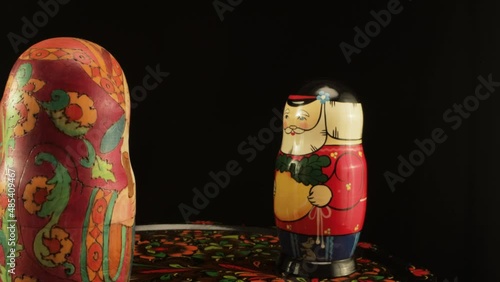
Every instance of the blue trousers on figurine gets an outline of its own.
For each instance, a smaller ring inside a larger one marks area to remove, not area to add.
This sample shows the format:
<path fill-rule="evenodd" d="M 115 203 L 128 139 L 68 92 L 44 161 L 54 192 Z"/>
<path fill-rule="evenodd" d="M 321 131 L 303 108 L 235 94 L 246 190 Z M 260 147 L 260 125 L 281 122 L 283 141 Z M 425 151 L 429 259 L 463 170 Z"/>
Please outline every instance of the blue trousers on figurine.
<path fill-rule="evenodd" d="M 305 261 L 334 261 L 352 258 L 357 245 L 359 240 L 360 232 L 346 235 L 326 236 L 319 236 L 303 235 L 280 230 L 279 237 L 282 248 L 282 253 L 294 258 L 301 258 Z"/>

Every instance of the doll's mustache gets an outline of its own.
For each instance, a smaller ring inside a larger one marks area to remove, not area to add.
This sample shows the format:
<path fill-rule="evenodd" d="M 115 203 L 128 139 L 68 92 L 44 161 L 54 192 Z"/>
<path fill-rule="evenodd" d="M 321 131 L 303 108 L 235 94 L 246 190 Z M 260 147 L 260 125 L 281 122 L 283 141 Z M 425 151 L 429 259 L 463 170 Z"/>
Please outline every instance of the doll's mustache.
<path fill-rule="evenodd" d="M 301 128 L 294 125 L 293 125 L 286 127 L 284 130 L 286 134 L 301 134 L 305 132 L 305 130 Z"/>

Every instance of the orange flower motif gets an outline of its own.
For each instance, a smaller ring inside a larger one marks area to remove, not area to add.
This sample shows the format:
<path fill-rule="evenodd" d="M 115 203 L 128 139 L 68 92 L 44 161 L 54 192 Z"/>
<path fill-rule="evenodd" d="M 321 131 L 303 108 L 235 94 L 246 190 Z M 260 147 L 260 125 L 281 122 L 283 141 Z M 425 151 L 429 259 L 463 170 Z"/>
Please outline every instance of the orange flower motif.
<path fill-rule="evenodd" d="M 24 206 L 30 214 L 34 214 L 39 211 L 42 207 L 43 203 L 47 200 L 47 196 L 49 195 L 51 190 L 53 189 L 55 185 L 47 183 L 47 178 L 43 176 L 34 176 L 31 180 L 26 186 L 23 194 Z"/>
<path fill-rule="evenodd" d="M 48 112 L 52 119 L 58 129 L 71 136 L 80 136 L 86 133 L 93 125 L 97 119 L 97 111 L 94 107 L 93 101 L 89 96 L 75 92 L 60 92 L 59 95 L 67 95 L 68 103 L 63 109 Z M 59 102 L 57 101 L 50 101 L 47 105 Z"/>
<path fill-rule="evenodd" d="M 70 102 L 64 111 L 66 116 L 70 121 L 74 121 L 79 122 L 81 126 L 86 127 L 91 127 L 95 122 L 97 118 L 97 111 L 93 105 L 93 101 L 86 95 L 79 95 L 75 92 L 67 92 L 70 98 Z"/>
<path fill-rule="evenodd" d="M 12 111 L 13 118 L 15 118 L 16 122 L 13 126 L 15 136 L 21 136 L 27 133 L 33 129 L 36 121 L 36 117 L 40 110 L 40 108 L 36 100 L 33 95 L 45 85 L 43 81 L 36 79 L 29 79 L 24 85 L 20 85 L 18 80 L 10 76 L 7 86 L 7 95 L 12 95 L 12 98 L 8 99 L 14 102 L 8 106 L 8 111 Z"/>
<path fill-rule="evenodd" d="M 49 237 L 43 237 L 43 244 L 49 251 L 49 255 L 42 257 L 46 260 L 49 260 L 58 265 L 62 264 L 67 261 L 67 256 L 71 253 L 73 242 L 69 239 L 69 235 L 64 229 L 57 227 L 52 227 L 50 232 Z"/>
<path fill-rule="evenodd" d="M 19 116 L 19 119 L 14 129 L 14 136 L 22 136 L 29 132 L 34 128 L 36 123 L 37 117 L 36 117 L 40 110 L 40 108 L 35 98 L 31 95 L 27 93 L 24 93 L 20 96 L 22 97 L 20 102 L 14 106 Z"/>
<path fill-rule="evenodd" d="M 15 282 L 37 282 L 38 280 L 38 279 L 31 276 L 23 275 L 20 277 L 16 277 L 14 281 Z"/>

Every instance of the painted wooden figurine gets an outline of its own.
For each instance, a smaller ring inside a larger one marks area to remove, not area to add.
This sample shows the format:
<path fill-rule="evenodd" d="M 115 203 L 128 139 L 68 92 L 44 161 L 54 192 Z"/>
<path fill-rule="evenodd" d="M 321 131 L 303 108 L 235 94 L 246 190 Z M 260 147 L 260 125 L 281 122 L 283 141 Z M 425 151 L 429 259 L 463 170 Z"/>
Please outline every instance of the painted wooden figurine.
<path fill-rule="evenodd" d="M 129 91 L 124 73 L 115 58 L 101 46 L 83 39 L 60 37 L 38 42 L 22 53 L 12 68 L 0 105 L 1 147 L 0 154 L 0 223 L 0 281 L 32 282 L 37 281 L 129 281 L 133 256 L 135 213 L 135 181 L 129 157 L 129 133 L 130 111 Z"/>
<path fill-rule="evenodd" d="M 288 96 L 283 113 L 283 135 L 281 148 L 277 157 L 274 188 L 274 211 L 282 252 L 278 263 L 279 271 L 286 275 L 321 278 L 344 276 L 353 273 L 356 269 L 354 254 L 364 222 L 367 196 L 367 168 L 362 143 L 363 114 L 361 105 L 352 91 L 338 83 L 330 81 L 315 81 L 306 85 L 298 94 Z"/>

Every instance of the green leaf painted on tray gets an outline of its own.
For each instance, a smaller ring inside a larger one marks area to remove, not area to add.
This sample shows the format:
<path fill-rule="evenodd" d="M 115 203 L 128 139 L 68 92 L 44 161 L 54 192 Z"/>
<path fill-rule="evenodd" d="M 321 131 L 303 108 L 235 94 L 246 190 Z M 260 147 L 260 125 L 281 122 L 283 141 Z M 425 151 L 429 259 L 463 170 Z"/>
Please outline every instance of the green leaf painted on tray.
<path fill-rule="evenodd" d="M 229 246 L 227 245 L 231 246 L 233 244 L 229 244 L 231 243 L 227 240 L 221 240 L 219 243 L 219 245 L 224 246 Z"/>
<path fill-rule="evenodd" d="M 159 258 L 165 258 L 167 256 L 166 253 L 162 252 L 158 252 L 160 253 L 156 253 L 152 256 Z"/>
<path fill-rule="evenodd" d="M 228 239 L 238 239 L 239 237 L 239 235 L 237 234 L 233 234 L 235 235 L 227 235 L 221 236 L 221 238 Z"/>
<path fill-rule="evenodd" d="M 199 259 L 203 260 L 205 259 L 205 255 L 201 254 L 195 254 L 191 256 L 191 257 L 195 259 Z"/>
<path fill-rule="evenodd" d="M 269 246 L 265 244 L 257 244 L 253 246 L 254 250 L 256 248 L 265 248 Z"/>
<path fill-rule="evenodd" d="M 185 267 L 179 264 L 169 264 L 170 267 L 175 268 L 185 268 Z"/>
<path fill-rule="evenodd" d="M 208 251 L 211 250 L 219 250 L 223 248 L 221 247 L 217 245 L 218 246 L 209 246 L 204 248 L 204 250 Z"/>
<path fill-rule="evenodd" d="M 210 277 L 216 277 L 218 276 L 218 272 L 216 271 L 206 271 L 205 274 Z"/>
<path fill-rule="evenodd" d="M 161 281 L 168 281 L 172 279 L 172 275 L 170 274 L 165 274 L 167 275 L 162 275 L 160 278 Z"/>

